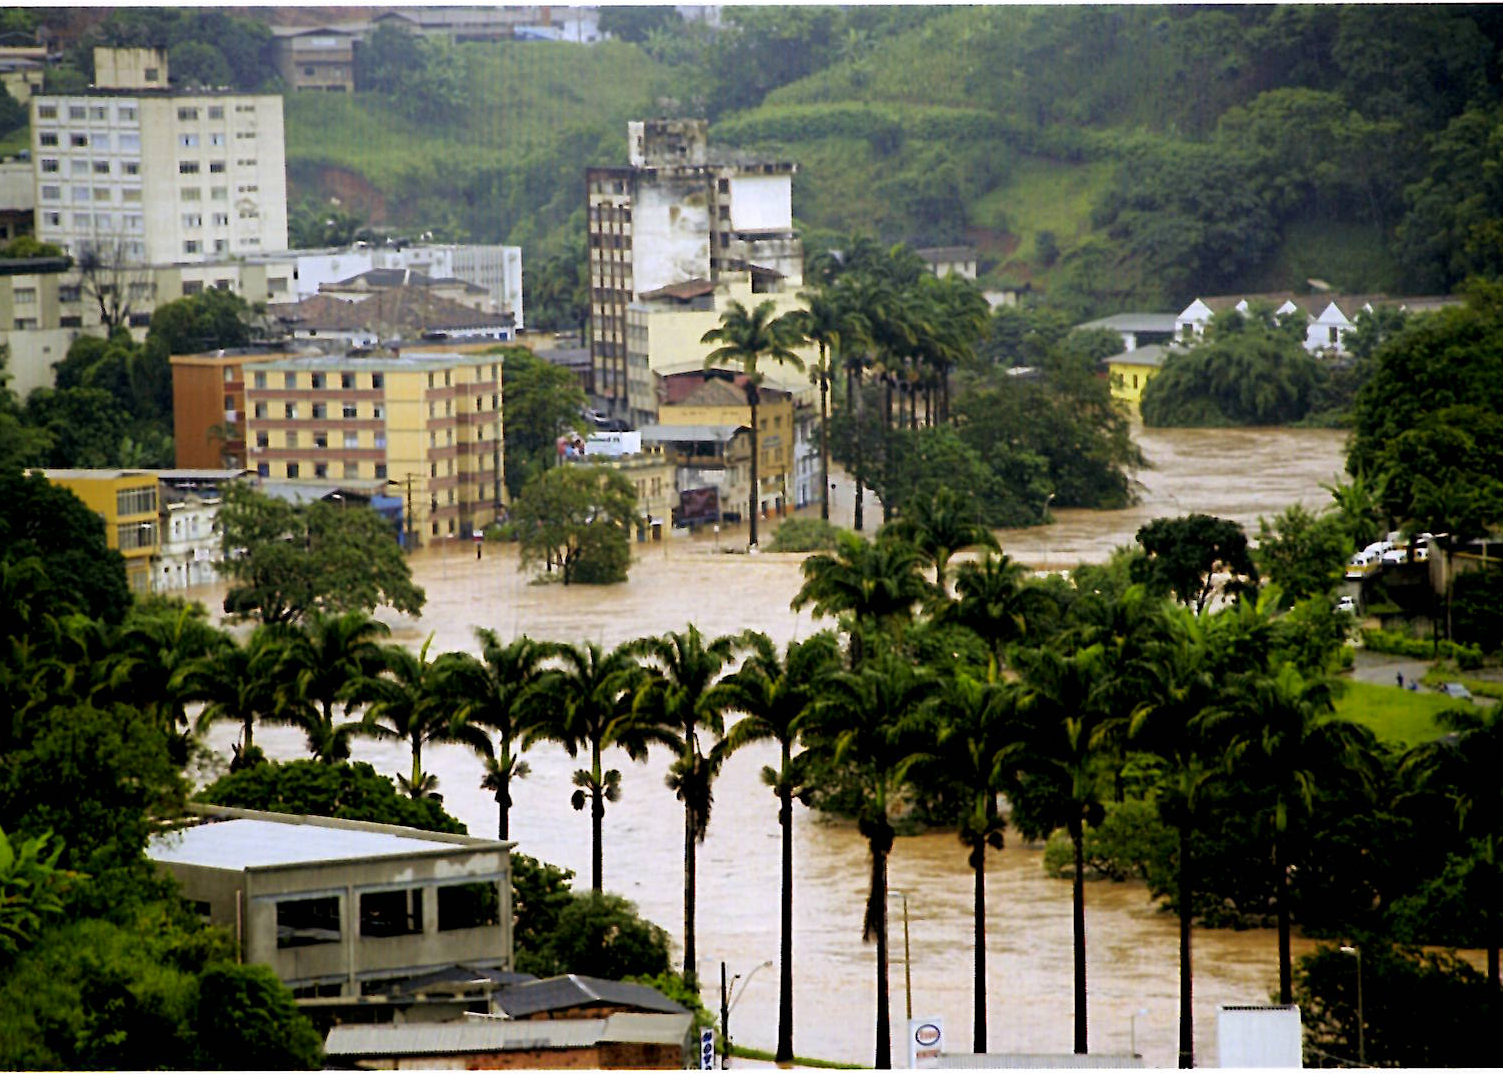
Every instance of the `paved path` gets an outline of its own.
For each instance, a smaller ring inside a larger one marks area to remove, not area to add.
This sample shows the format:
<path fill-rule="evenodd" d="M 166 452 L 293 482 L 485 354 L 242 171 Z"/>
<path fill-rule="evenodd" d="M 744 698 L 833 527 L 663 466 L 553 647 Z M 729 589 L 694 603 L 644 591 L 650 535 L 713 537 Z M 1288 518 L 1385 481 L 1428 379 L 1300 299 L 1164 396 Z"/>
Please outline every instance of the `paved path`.
<path fill-rule="evenodd" d="M 1393 686 L 1397 685 L 1396 675 L 1403 674 L 1405 684 L 1420 680 L 1430 666 L 1430 661 L 1415 658 L 1357 650 L 1352 678 L 1357 681 Z"/>

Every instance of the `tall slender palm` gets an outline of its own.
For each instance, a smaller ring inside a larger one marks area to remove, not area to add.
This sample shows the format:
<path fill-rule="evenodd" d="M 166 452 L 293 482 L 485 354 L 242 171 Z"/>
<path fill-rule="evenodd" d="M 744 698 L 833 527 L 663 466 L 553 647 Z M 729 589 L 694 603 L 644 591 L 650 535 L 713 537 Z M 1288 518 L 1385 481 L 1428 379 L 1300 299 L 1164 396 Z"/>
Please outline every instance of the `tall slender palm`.
<path fill-rule="evenodd" d="M 1187 608 L 1165 604 L 1163 629 L 1149 645 L 1150 657 L 1144 664 L 1149 682 L 1144 699 L 1133 710 L 1128 734 L 1134 746 L 1156 756 L 1163 764 L 1155 788 L 1158 813 L 1179 833 L 1178 902 L 1180 954 L 1179 1066 L 1186 1069 L 1194 1067 L 1193 1020 L 1192 924 L 1194 888 L 1193 835 L 1202 825 L 1202 799 L 1219 772 L 1219 757 L 1206 732 L 1206 716 L 1217 701 L 1218 680 L 1204 636 L 1203 621 Z"/>
<path fill-rule="evenodd" d="M 509 840 L 509 811 L 512 804 L 510 782 L 529 775 L 529 766 L 521 756 L 521 736 L 525 728 L 524 697 L 528 688 L 542 676 L 546 648 L 524 635 L 505 645 L 493 630 L 479 627 L 474 631 L 482 649 L 480 659 L 456 653 L 449 667 L 447 687 L 461 697 L 460 715 L 471 723 L 496 733 L 498 737 L 494 752 L 484 758 L 486 771 L 481 787 L 492 792 L 498 807 L 498 839 Z"/>
<path fill-rule="evenodd" d="M 196 725 L 197 732 L 201 734 L 216 721 L 235 721 L 241 726 L 240 741 L 232 747 L 231 769 L 236 770 L 254 763 L 258 753 L 254 745 L 254 726 L 257 721 L 274 718 L 276 710 L 274 669 L 281 656 L 281 650 L 271 631 L 261 626 L 242 644 L 232 644 L 192 662 L 178 672 L 178 685 L 184 700 L 203 703 Z"/>
<path fill-rule="evenodd" d="M 910 767 L 920 759 L 919 749 L 933 737 L 920 712 L 936 688 L 936 681 L 885 647 L 874 653 L 857 672 L 840 672 L 829 677 L 811 711 L 806 740 L 811 754 L 850 773 L 860 800 L 857 809 L 858 829 L 867 841 L 872 861 L 862 940 L 876 942 L 876 1017 L 875 1068 L 891 1068 L 891 1031 L 887 923 L 887 862 L 895 837 L 891 814 Z"/>
<path fill-rule="evenodd" d="M 660 726 L 673 740 L 677 755 L 666 782 L 684 805 L 684 977 L 692 986 L 697 980 L 697 954 L 695 938 L 697 846 L 705 837 L 713 803 L 712 787 L 721 755 L 713 749 L 701 749 L 701 729 L 718 741 L 723 732 L 724 698 L 712 689 L 734 652 L 735 639 L 726 635 L 707 642 L 695 626 L 689 625 L 685 631 L 638 639 L 628 645 L 629 652 L 653 661 L 634 701 L 637 715 Z"/>
<path fill-rule="evenodd" d="M 1025 586 L 1028 572 L 1025 567 L 1004 554 L 996 555 L 989 551 L 976 561 L 960 563 L 956 573 L 955 590 L 958 598 L 944 607 L 944 617 L 975 632 L 989 648 L 993 662 L 1000 668 L 1005 664 L 1004 657 L 1007 646 L 1024 638 L 1028 633 L 1031 619 L 1047 612 L 1053 603 L 1042 591 Z"/>
<path fill-rule="evenodd" d="M 820 389 L 820 449 L 822 490 L 821 497 L 821 519 L 829 521 L 829 447 L 828 436 L 830 383 L 835 359 L 847 336 L 859 337 L 864 328 L 864 321 L 844 300 L 844 292 L 834 286 L 799 293 L 806 307 L 784 316 L 792 331 L 802 338 L 816 344 L 819 350 L 818 364 L 811 369 L 811 377 Z"/>
<path fill-rule="evenodd" d="M 1101 791 L 1111 730 L 1105 700 L 1111 686 L 1104 646 L 1097 644 L 1066 653 L 1051 649 L 1017 649 L 1013 658 L 1024 688 L 1019 707 L 1029 724 L 1029 740 L 1020 755 L 1023 774 L 1018 793 L 1039 803 L 1038 808 L 1052 826 L 1064 826 L 1070 838 L 1074 854 L 1073 901 L 1074 1005 L 1074 1050 L 1077 1055 L 1088 1052 L 1083 840 L 1086 827 L 1098 824 L 1104 814 Z"/>
<path fill-rule="evenodd" d="M 961 673 L 947 682 L 935 701 L 940 723 L 936 744 L 916 772 L 962 787 L 966 794 L 956 805 L 957 835 L 969 852 L 968 861 L 974 876 L 973 921 L 974 940 L 973 1007 L 973 1049 L 978 1055 L 987 1051 L 985 887 L 985 859 L 987 848 L 1001 849 L 1006 821 L 997 808 L 997 796 L 1011 787 L 1010 766 L 1025 740 L 1024 729 L 1016 714 L 1016 689 L 997 680 L 994 669 L 985 681 Z"/>
<path fill-rule="evenodd" d="M 833 634 L 825 630 L 802 642 L 790 641 L 782 661 L 772 640 L 757 631 L 741 635 L 740 644 L 750 649 L 740 668 L 714 687 L 727 706 L 744 714 L 726 733 L 719 749 L 727 757 L 754 742 L 769 740 L 777 742 L 780 754 L 779 768 L 763 767 L 762 777 L 778 797 L 781 834 L 780 945 L 780 991 L 777 1063 L 793 1062 L 792 914 L 793 910 L 792 801 L 801 789 L 799 756 L 792 753 L 821 679 L 839 666 L 839 647 Z"/>
<path fill-rule="evenodd" d="M 770 298 L 749 311 L 738 301 L 732 301 L 721 317 L 720 325 L 704 333 L 700 342 L 721 344 L 706 356 L 705 368 L 734 364 L 740 367 L 745 379 L 745 392 L 750 411 L 751 478 L 749 547 L 757 547 L 760 474 L 758 407 L 763 374 L 758 370 L 759 362 L 764 358 L 803 370 L 805 364 L 792 349 L 794 341 L 790 325 L 781 318 L 774 320 L 775 303 Z"/>
<path fill-rule="evenodd" d="M 379 640 L 389 635 L 389 627 L 358 610 L 335 616 L 314 616 L 298 627 L 282 627 L 276 636 L 280 642 L 280 655 L 273 672 L 277 686 L 276 720 L 300 727 L 307 737 L 310 752 L 318 759 L 331 762 L 349 758 L 350 740 L 363 726 L 358 719 L 335 723 L 336 705 L 348 717 L 360 703 L 351 690 L 355 682 L 376 675 L 385 664 Z"/>
<path fill-rule="evenodd" d="M 187 725 L 181 673 L 193 662 L 222 650 L 232 644 L 229 636 L 209 623 L 202 612 L 189 604 L 175 609 L 150 614 L 137 607 L 126 619 L 119 636 L 118 650 L 130 660 L 130 700 L 154 714 L 159 724 L 171 735 Z"/>
<path fill-rule="evenodd" d="M 927 594 L 927 586 L 920 572 L 921 556 L 911 545 L 899 539 L 884 536 L 870 543 L 852 534 L 840 534 L 835 552 L 810 556 L 802 565 L 805 582 L 790 604 L 795 611 L 809 604 L 817 615 L 837 617 L 848 612 L 852 669 L 862 664 L 868 637 L 881 629 L 898 628 L 912 617 L 914 608 Z"/>
<path fill-rule="evenodd" d="M 1440 713 L 1436 718 L 1450 734 L 1411 750 L 1405 757 L 1400 771 L 1422 791 L 1438 792 L 1448 802 L 1463 838 L 1470 840 L 1483 884 L 1482 897 L 1475 900 L 1480 912 L 1487 953 L 1487 975 L 1492 988 L 1500 988 L 1500 942 L 1503 938 L 1503 859 L 1503 789 L 1498 774 L 1503 768 L 1503 708 L 1496 704 L 1489 709 L 1454 709 Z"/>
<path fill-rule="evenodd" d="M 582 748 L 589 753 L 589 767 L 576 770 L 572 779 L 576 789 L 570 801 L 577 811 L 590 804 L 592 827 L 592 889 L 603 891 L 603 822 L 606 802 L 620 799 L 620 771 L 602 768 L 602 753 L 615 746 L 624 749 L 632 760 L 645 760 L 649 744 L 666 742 L 662 730 L 640 719 L 633 711 L 634 694 L 644 674 L 631 651 L 624 646 L 606 653 L 598 643 L 586 643 L 579 647 L 558 643 L 547 643 L 547 655 L 561 665 L 550 669 L 527 691 L 528 728 L 522 741 L 525 749 L 544 739 L 560 743 L 574 758 Z"/>
<path fill-rule="evenodd" d="M 1000 547 L 991 531 L 981 524 L 974 506 L 948 487 L 940 487 L 930 497 L 913 499 L 906 505 L 900 518 L 891 523 L 889 528 L 897 535 L 910 542 L 935 570 L 936 597 L 943 601 L 949 596 L 946 573 L 949 562 L 956 553 L 967 548 L 982 548 L 999 552 Z"/>
<path fill-rule="evenodd" d="M 1290 906 L 1287 852 L 1291 832 L 1312 807 L 1316 787 L 1324 780 L 1352 776 L 1370 793 L 1375 780 L 1375 738 L 1369 729 L 1333 715 L 1333 682 L 1318 673 L 1305 677 L 1290 663 L 1273 670 L 1237 675 L 1230 684 L 1229 717 L 1238 723 L 1227 756 L 1227 765 L 1242 765 L 1262 775 L 1270 789 L 1267 806 L 1272 838 L 1272 870 L 1275 881 L 1278 930 L 1280 1003 L 1292 1003 L 1292 963 L 1290 951 Z"/>
<path fill-rule="evenodd" d="M 422 750 L 427 743 L 445 741 L 463 744 L 482 756 L 492 753 L 489 738 L 481 727 L 463 718 L 464 702 L 456 687 L 464 678 L 452 675 L 452 669 L 460 666 L 451 653 L 430 661 L 427 656 L 433 639 L 431 634 L 416 655 L 403 645 L 390 645 L 381 649 L 384 667 L 380 674 L 361 678 L 352 685 L 352 694 L 367 705 L 360 733 L 383 739 L 406 740 L 411 751 L 411 768 L 409 776 L 398 775 L 398 783 L 413 798 L 432 796 L 437 786 L 437 777 L 422 770 Z"/>

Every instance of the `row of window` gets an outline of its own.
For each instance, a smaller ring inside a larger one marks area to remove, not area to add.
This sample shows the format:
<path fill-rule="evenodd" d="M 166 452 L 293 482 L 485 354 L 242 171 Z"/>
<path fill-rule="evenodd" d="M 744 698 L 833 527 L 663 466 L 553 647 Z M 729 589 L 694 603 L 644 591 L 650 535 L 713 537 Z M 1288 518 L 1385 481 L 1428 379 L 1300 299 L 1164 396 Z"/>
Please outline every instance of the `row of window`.
<path fill-rule="evenodd" d="M 115 133 L 97 132 L 90 133 L 74 132 L 64 135 L 63 132 L 47 130 L 38 132 L 39 146 L 46 148 L 60 148 L 64 146 L 72 148 L 91 148 L 97 151 L 110 151 L 112 146 L 118 152 L 139 152 L 141 148 L 140 134 L 135 132 L 119 132 Z"/>
<path fill-rule="evenodd" d="M 157 509 L 157 490 L 154 486 L 117 490 L 117 515 L 122 516 L 137 514 L 155 513 Z"/>
<path fill-rule="evenodd" d="M 91 213 L 77 212 L 70 215 L 72 229 L 110 232 L 115 230 L 115 215 L 108 213 Z M 119 230 L 126 232 L 144 232 L 144 218 L 142 214 L 125 213 L 119 216 Z M 59 228 L 63 226 L 63 214 L 55 211 L 43 211 L 42 218 L 44 227 Z"/>
<path fill-rule="evenodd" d="M 340 942 L 342 923 L 339 896 L 279 900 L 276 908 L 277 946 L 283 948 Z M 359 896 L 359 932 L 362 937 L 388 937 L 422 933 L 424 929 L 424 888 L 412 888 L 374 892 L 362 892 Z M 500 921 L 500 899 L 497 884 L 489 881 L 449 884 L 436 887 L 437 930 L 444 931 L 493 926 Z"/>
<path fill-rule="evenodd" d="M 118 549 L 123 552 L 141 548 L 156 547 L 156 522 L 139 522 L 137 523 L 122 523 L 117 526 Z"/>
<path fill-rule="evenodd" d="M 126 160 L 119 162 L 118 172 L 112 168 L 112 162 L 108 160 L 77 158 L 69 160 L 69 174 L 74 176 L 89 175 L 110 175 L 139 176 L 141 163 L 137 160 Z M 40 163 L 40 170 L 43 174 L 61 175 L 60 161 L 55 158 L 41 158 Z"/>
<path fill-rule="evenodd" d="M 72 202 L 77 203 L 90 202 L 113 202 L 114 187 L 93 187 L 78 185 L 69 188 Z M 41 190 L 41 200 L 45 202 L 62 201 L 62 187 L 58 185 L 42 185 Z M 120 190 L 121 202 L 132 203 L 142 201 L 142 191 L 140 187 L 127 187 Z"/>
<path fill-rule="evenodd" d="M 347 461 L 343 466 L 343 479 L 357 479 L 361 477 L 361 464 Z M 298 462 L 287 462 L 284 467 L 284 476 L 289 479 L 297 479 L 302 476 L 303 468 Z M 329 477 L 329 464 L 322 462 L 317 462 L 312 465 L 311 476 L 316 479 L 324 479 Z M 266 462 L 258 462 L 257 467 L 258 476 L 264 478 L 272 477 L 271 464 Z M 373 476 L 377 479 L 385 479 L 387 475 L 387 466 L 382 462 L 373 465 Z"/>
<path fill-rule="evenodd" d="M 110 117 L 108 104 L 85 105 L 74 104 L 66 107 L 67 119 L 74 120 L 108 121 Z M 138 118 L 137 108 L 133 105 L 118 105 L 115 109 L 115 120 L 119 122 L 135 122 Z M 39 119 L 59 119 L 59 109 L 57 105 L 48 103 L 38 103 L 37 114 Z"/>
<path fill-rule="evenodd" d="M 315 431 L 313 435 L 313 448 L 323 450 L 329 448 L 329 435 L 327 431 Z M 343 435 L 343 448 L 348 449 L 358 449 L 362 446 L 359 441 L 359 433 L 346 431 Z M 295 449 L 300 446 L 299 435 L 296 431 L 288 430 L 284 435 L 284 448 Z M 259 430 L 256 435 L 256 448 L 268 449 L 270 445 L 269 432 Z M 385 435 L 377 434 L 371 446 L 377 449 L 385 448 L 386 443 Z"/>
<path fill-rule="evenodd" d="M 344 402 L 341 406 L 341 418 L 348 420 L 357 420 L 359 416 L 359 408 L 355 402 Z M 311 405 L 311 416 L 313 420 L 326 420 L 329 416 L 327 404 L 319 402 Z M 283 403 L 283 420 L 297 420 L 299 416 L 299 404 L 295 402 Z M 254 418 L 268 420 L 270 404 L 263 402 L 255 402 L 253 406 Z M 385 408 L 383 404 L 377 403 L 372 406 L 370 417 L 373 420 L 383 420 Z"/>
<path fill-rule="evenodd" d="M 358 389 L 357 374 L 350 372 L 340 372 L 339 377 L 339 388 L 349 390 Z M 316 372 L 310 375 L 310 387 L 315 390 L 323 390 L 329 385 L 328 374 Z M 289 372 L 282 374 L 282 388 L 294 391 L 298 386 L 296 373 Z M 384 373 L 374 372 L 369 375 L 369 387 L 376 390 L 384 389 Z M 268 374 L 264 371 L 259 371 L 254 374 L 253 383 L 255 388 L 265 390 L 268 386 Z M 285 288 L 285 280 L 270 282 L 281 282 Z M 351 403 L 345 406 L 355 405 Z"/>

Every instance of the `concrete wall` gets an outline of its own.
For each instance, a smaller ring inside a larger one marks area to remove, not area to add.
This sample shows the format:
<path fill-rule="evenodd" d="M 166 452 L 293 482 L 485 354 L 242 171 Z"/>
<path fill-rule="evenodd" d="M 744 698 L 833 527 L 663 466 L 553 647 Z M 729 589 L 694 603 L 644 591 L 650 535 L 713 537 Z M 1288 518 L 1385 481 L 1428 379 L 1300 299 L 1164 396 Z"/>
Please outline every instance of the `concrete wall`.
<path fill-rule="evenodd" d="M 655 181 L 645 179 L 639 183 L 633 207 L 632 238 L 634 289 L 637 294 L 649 292 L 673 283 L 708 275 L 710 252 L 710 217 L 707 193 L 702 179 L 661 177 Z"/>
<path fill-rule="evenodd" d="M 730 203 L 732 228 L 736 230 L 787 230 L 792 228 L 791 199 L 791 174 L 776 175 L 748 175 L 732 177 L 730 181 Z"/>

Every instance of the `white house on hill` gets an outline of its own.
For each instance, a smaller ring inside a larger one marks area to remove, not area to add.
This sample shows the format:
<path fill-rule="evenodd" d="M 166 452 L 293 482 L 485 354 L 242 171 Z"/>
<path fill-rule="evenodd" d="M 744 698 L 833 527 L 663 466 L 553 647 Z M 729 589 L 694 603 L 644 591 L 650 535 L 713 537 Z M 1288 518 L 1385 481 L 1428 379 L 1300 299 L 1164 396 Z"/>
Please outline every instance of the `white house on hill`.
<path fill-rule="evenodd" d="M 1303 313 L 1307 323 L 1305 346 L 1310 353 L 1343 356 L 1347 353 L 1344 343 L 1346 334 L 1355 327 L 1355 319 L 1361 311 L 1373 312 L 1379 308 L 1395 308 L 1414 313 L 1431 311 L 1451 305 L 1460 305 L 1462 300 L 1452 296 L 1427 296 L 1393 297 L 1381 294 L 1363 295 L 1343 295 L 1328 293 L 1296 295 L 1287 291 L 1243 296 L 1213 296 L 1196 299 L 1175 317 L 1175 337 L 1183 341 L 1200 337 L 1214 314 L 1230 309 L 1245 313 L 1255 304 L 1271 306 L 1280 318 L 1298 313 Z"/>

